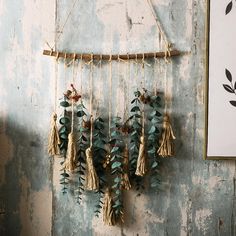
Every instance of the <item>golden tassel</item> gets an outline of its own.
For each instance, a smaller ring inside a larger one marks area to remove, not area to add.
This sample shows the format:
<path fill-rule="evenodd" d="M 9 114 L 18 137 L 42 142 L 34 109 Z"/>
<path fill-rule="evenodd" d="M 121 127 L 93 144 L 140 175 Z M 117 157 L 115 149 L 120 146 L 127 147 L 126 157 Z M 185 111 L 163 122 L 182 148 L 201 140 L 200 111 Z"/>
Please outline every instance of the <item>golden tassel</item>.
<path fill-rule="evenodd" d="M 124 173 L 122 175 L 122 181 L 121 185 L 123 189 L 128 190 L 132 189 L 131 188 L 131 186 L 129 178 L 129 151 L 127 145 L 126 146 L 124 150 L 124 158 L 123 156 L 124 160 L 123 162 L 124 168 Z"/>
<path fill-rule="evenodd" d="M 75 170 L 76 168 L 76 144 L 75 137 L 73 132 L 71 132 L 68 136 L 68 147 L 67 151 L 66 160 L 64 165 L 66 170 L 67 170 L 71 172 Z"/>
<path fill-rule="evenodd" d="M 111 226 L 115 225 L 115 217 L 112 204 L 113 205 L 112 201 L 111 192 L 108 188 L 105 193 L 104 199 L 103 210 L 103 221 L 105 225 Z"/>
<path fill-rule="evenodd" d="M 49 136 L 48 145 L 48 151 L 49 155 L 53 156 L 55 155 L 59 155 L 60 153 L 59 144 L 60 146 L 60 140 L 58 131 L 56 123 L 57 118 L 57 114 L 55 113 L 53 113 L 51 121 L 51 128 Z"/>
<path fill-rule="evenodd" d="M 163 121 L 162 135 L 160 141 L 160 146 L 157 152 L 158 155 L 162 157 L 170 157 L 174 155 L 174 145 L 173 140 L 176 139 L 174 135 L 170 121 L 169 115 L 165 114 Z"/>
<path fill-rule="evenodd" d="M 85 188 L 88 190 L 93 191 L 97 191 L 99 188 L 99 181 L 93 162 L 93 160 L 91 147 L 90 147 L 86 149 L 86 158 L 87 170 L 86 175 Z"/>
<path fill-rule="evenodd" d="M 146 154 L 145 149 L 145 141 L 144 126 L 142 130 L 142 135 L 140 139 L 139 155 L 138 156 L 137 162 L 137 166 L 135 174 L 138 176 L 144 176 L 146 174 L 147 170 Z"/>

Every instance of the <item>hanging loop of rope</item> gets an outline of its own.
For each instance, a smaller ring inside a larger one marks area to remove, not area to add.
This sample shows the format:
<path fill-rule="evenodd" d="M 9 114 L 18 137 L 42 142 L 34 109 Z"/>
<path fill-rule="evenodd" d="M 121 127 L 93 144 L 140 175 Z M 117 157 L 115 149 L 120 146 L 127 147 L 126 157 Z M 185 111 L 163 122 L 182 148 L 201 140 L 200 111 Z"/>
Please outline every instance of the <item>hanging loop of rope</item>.
<path fill-rule="evenodd" d="M 171 55 L 170 51 L 171 49 L 171 43 L 169 43 L 168 39 L 166 34 L 162 28 L 159 20 L 156 14 L 152 3 L 151 0 L 147 0 L 149 7 L 154 18 L 158 29 L 160 33 L 162 40 L 163 38 L 165 49 L 165 55 L 164 60 L 165 58 L 166 63 L 169 62 L 168 57 L 172 56 Z"/>
<path fill-rule="evenodd" d="M 92 147 L 93 139 L 93 110 L 92 112 L 93 108 L 92 106 L 93 102 L 93 54 L 91 54 L 91 59 L 89 63 L 90 65 L 90 80 L 89 84 L 90 88 L 90 107 L 89 105 L 90 109 L 90 147 Z"/>
<path fill-rule="evenodd" d="M 111 108 L 112 110 L 111 105 L 112 89 L 112 54 L 110 54 L 109 63 L 109 88 L 110 92 L 109 97 L 109 139 L 111 139 Z"/>

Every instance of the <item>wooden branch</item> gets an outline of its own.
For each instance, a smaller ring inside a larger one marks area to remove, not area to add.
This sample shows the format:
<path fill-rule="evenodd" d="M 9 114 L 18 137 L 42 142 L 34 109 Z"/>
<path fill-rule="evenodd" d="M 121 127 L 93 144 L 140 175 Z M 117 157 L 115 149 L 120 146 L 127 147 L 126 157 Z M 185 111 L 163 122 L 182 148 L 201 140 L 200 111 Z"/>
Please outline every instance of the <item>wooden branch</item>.
<path fill-rule="evenodd" d="M 44 50 L 43 53 L 43 55 L 51 56 L 61 58 L 74 59 L 81 59 L 87 61 L 91 60 L 93 57 L 93 60 L 100 60 L 100 59 L 104 60 L 108 60 L 110 59 L 110 55 L 106 55 L 102 54 L 101 55 L 97 54 L 89 54 L 87 53 L 79 54 L 60 52 L 52 51 L 48 50 Z M 133 54 L 111 55 L 111 59 L 114 60 L 118 60 L 119 58 L 123 60 L 141 59 L 153 58 L 163 58 L 166 56 L 165 52 L 159 52 L 153 53 L 143 53 Z M 170 50 L 170 57 L 177 56 L 178 56 L 184 53 L 177 50 Z"/>

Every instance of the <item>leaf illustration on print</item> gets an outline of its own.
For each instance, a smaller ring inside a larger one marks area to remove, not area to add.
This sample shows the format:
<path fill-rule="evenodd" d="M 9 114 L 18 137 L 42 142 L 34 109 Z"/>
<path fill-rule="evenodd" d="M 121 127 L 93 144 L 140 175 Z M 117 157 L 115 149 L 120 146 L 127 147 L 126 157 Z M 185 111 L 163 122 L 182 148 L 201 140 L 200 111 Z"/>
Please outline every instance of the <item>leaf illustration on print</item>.
<path fill-rule="evenodd" d="M 226 84 L 223 84 L 224 89 L 228 92 L 231 93 L 235 94 L 236 96 L 236 81 L 233 85 L 232 79 L 232 75 L 231 72 L 227 69 L 225 69 L 225 74 L 227 78 L 230 83 L 230 85 Z M 230 103 L 231 105 L 236 107 L 236 101 L 232 100 L 234 101 L 230 101 Z"/>
<path fill-rule="evenodd" d="M 225 73 L 227 78 L 231 83 L 232 81 L 232 75 L 230 71 L 226 69 L 225 68 Z"/>
<path fill-rule="evenodd" d="M 233 6 L 233 2 L 231 1 L 230 1 L 227 6 L 225 11 L 225 15 L 227 15 L 227 14 L 231 12 L 229 11 L 231 11 Z"/>
<path fill-rule="evenodd" d="M 236 101 L 230 101 L 230 104 L 234 106 L 236 106 Z"/>

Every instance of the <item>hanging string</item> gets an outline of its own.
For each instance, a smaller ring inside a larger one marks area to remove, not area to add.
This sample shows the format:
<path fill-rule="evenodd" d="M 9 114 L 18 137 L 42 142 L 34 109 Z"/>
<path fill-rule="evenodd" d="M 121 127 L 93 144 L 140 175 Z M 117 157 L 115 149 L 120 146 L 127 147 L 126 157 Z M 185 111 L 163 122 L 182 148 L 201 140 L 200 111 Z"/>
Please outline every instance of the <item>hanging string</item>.
<path fill-rule="evenodd" d="M 57 113 L 57 100 L 58 84 L 58 75 L 59 59 L 59 52 L 57 52 L 56 60 L 55 60 L 57 65 L 56 68 L 55 74 L 54 85 L 54 112 Z"/>
<path fill-rule="evenodd" d="M 75 101 L 73 97 L 74 96 L 75 96 L 74 92 L 76 91 L 72 91 L 72 115 L 71 130 L 72 134 L 74 131 L 74 105 Z M 75 62 L 76 54 L 74 54 L 73 63 L 72 79 L 72 89 L 74 88 L 75 78 L 75 74 L 76 76 L 75 71 Z"/>
<path fill-rule="evenodd" d="M 161 76 L 159 74 L 159 62 L 156 56 L 156 55 L 155 53 L 154 62 L 154 71 L 153 69 L 154 77 L 154 81 L 155 81 L 154 84 L 155 82 L 154 87 L 154 95 L 157 96 L 157 91 L 158 85 L 157 87 L 158 79 L 158 78 L 155 79 L 156 74 L 157 75 Z"/>
<path fill-rule="evenodd" d="M 111 107 L 112 91 L 112 56 L 110 53 L 109 64 L 109 92 L 110 90 L 109 97 L 109 123 L 108 121 L 109 125 L 109 139 L 111 139 L 111 115 L 112 111 L 111 113 L 112 107 Z"/>
<path fill-rule="evenodd" d="M 169 64 L 165 63 L 164 77 L 165 85 L 165 96 L 164 94 L 165 100 L 165 104 L 164 113 L 166 114 L 167 113 L 168 99 L 168 86 L 167 71 L 168 67 L 166 66 Z"/>
<path fill-rule="evenodd" d="M 73 60 L 72 65 L 73 63 L 72 78 L 72 82 L 71 86 L 72 90 L 71 95 L 71 131 L 68 136 L 68 146 L 67 151 L 66 160 L 64 164 L 65 165 L 65 169 L 72 172 L 73 171 L 76 169 L 76 152 L 77 154 L 76 147 L 76 140 L 74 132 L 74 105 L 77 93 L 77 92 L 75 89 L 74 85 L 76 73 L 75 72 L 75 68 L 76 54 L 74 54 Z"/>
<path fill-rule="evenodd" d="M 80 92 L 82 96 L 83 92 L 83 87 L 82 83 L 83 71 L 83 66 L 82 62 L 83 64 L 82 55 L 81 53 L 80 64 L 80 70 L 79 68 L 80 72 Z M 82 102 L 82 97 L 81 100 L 81 105 L 83 101 Z"/>
<path fill-rule="evenodd" d="M 128 97 L 129 93 L 129 89 L 130 75 L 130 67 L 129 54 L 127 54 L 128 58 L 128 60 L 126 62 L 126 79 L 123 80 L 124 97 L 124 120 L 128 119 L 128 114 L 127 101 L 129 101 Z M 127 86 L 124 85 L 127 83 Z M 124 88 L 127 87 L 126 89 Z"/>
<path fill-rule="evenodd" d="M 60 153 L 60 149 L 59 147 L 60 143 L 60 139 L 58 130 L 56 122 L 57 120 L 57 92 L 58 74 L 58 55 L 57 53 L 55 70 L 54 87 L 54 111 L 52 115 L 51 122 L 51 126 L 48 139 L 48 154 L 51 156 L 59 155 Z"/>
<path fill-rule="evenodd" d="M 147 170 L 146 149 L 145 151 L 146 146 L 145 141 L 145 112 L 144 103 L 143 101 L 142 108 L 142 130 L 140 140 L 139 153 L 137 161 L 137 165 L 136 169 L 135 174 L 139 176 L 143 176 L 146 174 Z M 146 86 L 145 71 L 145 66 L 144 55 L 143 53 L 142 66 L 142 76 L 144 88 L 144 92 L 146 91 L 145 86 Z"/>
<path fill-rule="evenodd" d="M 93 157 L 93 147 L 92 149 L 93 143 L 93 106 L 92 108 L 93 101 L 93 65 L 94 67 L 93 58 L 93 54 L 91 54 L 91 59 L 89 63 L 87 64 L 90 64 L 90 77 L 89 81 L 90 91 L 90 109 L 89 107 L 90 113 L 90 145 L 86 150 L 85 152 L 86 156 L 86 161 L 87 169 L 85 179 L 85 188 L 88 190 L 93 191 L 97 191 L 99 188 L 99 179 L 96 170 L 94 166 Z"/>
<path fill-rule="evenodd" d="M 101 83 L 102 79 L 102 55 L 100 55 L 99 66 L 99 80 Z M 100 108 L 101 93 L 101 86 L 99 86 L 98 97 L 97 108 L 97 112 L 95 113 L 97 113 L 99 108 Z"/>
<path fill-rule="evenodd" d="M 67 82 L 66 75 L 67 69 L 66 71 L 67 67 L 67 53 L 65 53 L 64 60 L 64 77 L 65 87 L 67 87 L 67 83 L 66 80 Z"/>
<path fill-rule="evenodd" d="M 138 80 L 138 69 L 139 69 L 139 63 L 138 63 L 137 54 L 136 54 L 136 57 L 134 61 L 134 63 L 135 63 L 136 67 L 135 67 L 135 79 L 136 79 L 136 81 Z M 137 83 L 137 82 L 136 83 Z"/>
<path fill-rule="evenodd" d="M 161 26 L 160 22 L 156 14 L 152 3 L 151 0 L 147 0 L 147 2 L 151 11 L 152 14 L 155 20 L 157 27 L 164 42 L 165 50 L 165 60 L 168 61 L 167 57 L 170 57 L 171 55 L 170 51 L 171 45 L 168 41 L 167 37 L 164 31 Z"/>
<path fill-rule="evenodd" d="M 93 137 L 93 116 L 92 112 L 93 96 L 93 65 L 94 67 L 93 58 L 93 54 L 91 54 L 90 69 L 90 79 L 89 83 L 90 89 L 90 106 L 89 104 L 90 110 L 90 147 L 92 147 Z"/>
<path fill-rule="evenodd" d="M 142 73 L 143 85 L 143 89 L 146 90 L 146 83 L 145 68 L 145 58 L 143 53 L 142 64 Z M 143 112 L 142 121 L 142 135 L 144 135 L 145 131 L 144 132 L 145 120 L 145 113 L 144 108 L 145 110 L 144 102 L 142 105 L 142 114 Z"/>

